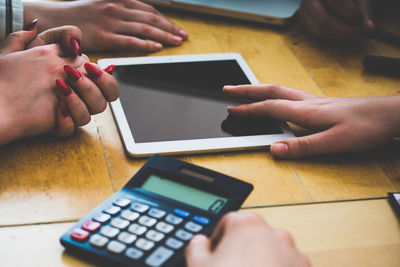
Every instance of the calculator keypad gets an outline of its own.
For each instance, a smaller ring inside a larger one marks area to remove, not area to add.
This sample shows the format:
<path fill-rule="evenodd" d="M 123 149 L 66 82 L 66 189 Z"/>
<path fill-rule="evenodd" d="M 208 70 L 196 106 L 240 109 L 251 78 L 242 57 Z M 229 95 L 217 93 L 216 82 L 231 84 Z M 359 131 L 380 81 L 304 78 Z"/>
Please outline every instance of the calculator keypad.
<path fill-rule="evenodd" d="M 76 240 L 83 242 L 89 239 L 89 244 L 96 249 L 100 249 L 104 248 L 111 253 L 115 255 L 123 255 L 126 259 L 135 260 L 143 260 L 147 266 L 156 267 L 161 266 L 188 242 L 192 238 L 195 233 L 201 232 L 210 221 L 206 217 L 194 216 L 190 220 L 191 214 L 185 210 L 175 209 L 171 214 L 165 211 L 142 203 L 130 200 L 126 198 L 122 198 L 115 201 L 101 213 L 81 225 L 81 228 L 77 228 L 72 232 L 71 237 Z"/>

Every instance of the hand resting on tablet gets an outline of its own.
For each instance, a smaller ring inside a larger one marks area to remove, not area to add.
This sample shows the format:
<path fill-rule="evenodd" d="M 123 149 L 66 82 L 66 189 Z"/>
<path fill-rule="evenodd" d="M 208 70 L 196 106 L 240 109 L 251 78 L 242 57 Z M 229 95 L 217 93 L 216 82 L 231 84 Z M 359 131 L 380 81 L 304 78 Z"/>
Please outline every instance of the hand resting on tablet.
<path fill-rule="evenodd" d="M 246 97 L 260 101 L 255 103 L 229 107 L 227 111 L 231 114 L 244 116 L 261 115 L 269 116 L 284 121 L 288 121 L 317 132 L 307 136 L 291 138 L 274 143 L 271 147 L 271 153 L 275 156 L 285 158 L 294 158 L 318 154 L 328 154 L 360 151 L 369 149 L 389 141 L 400 134 L 400 96 L 369 97 L 359 98 L 331 97 L 321 97 L 306 92 L 275 85 L 243 85 L 239 86 L 225 86 L 223 90 L 227 95 L 234 97 Z"/>

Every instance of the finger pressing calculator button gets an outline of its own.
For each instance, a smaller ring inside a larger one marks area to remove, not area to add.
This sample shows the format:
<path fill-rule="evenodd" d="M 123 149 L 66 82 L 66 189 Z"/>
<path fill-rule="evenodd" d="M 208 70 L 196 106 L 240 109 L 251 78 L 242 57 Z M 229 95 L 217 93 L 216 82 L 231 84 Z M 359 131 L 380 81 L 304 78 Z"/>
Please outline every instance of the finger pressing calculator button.
<path fill-rule="evenodd" d="M 172 237 L 171 237 L 166 240 L 165 244 L 169 247 L 176 250 L 181 248 L 182 247 L 184 243 L 183 242 L 176 239 Z"/>
<path fill-rule="evenodd" d="M 117 239 L 122 242 L 128 245 L 132 244 L 137 238 L 137 236 L 133 234 L 131 234 L 127 232 L 123 232 L 119 234 Z"/>
<path fill-rule="evenodd" d="M 125 245 L 120 242 L 114 240 L 110 242 L 109 242 L 107 246 L 107 250 L 111 252 L 116 254 L 120 254 L 127 248 L 126 245 Z"/>
<path fill-rule="evenodd" d="M 131 247 L 132 248 L 128 248 L 125 253 L 125 256 L 131 259 L 137 260 L 141 258 L 144 254 L 141 250 Z"/>
<path fill-rule="evenodd" d="M 111 216 L 109 214 L 101 213 L 100 214 L 93 218 L 93 220 L 98 222 L 102 224 L 104 224 L 108 222 L 110 220 Z"/>
<path fill-rule="evenodd" d="M 107 225 L 103 227 L 102 227 L 100 231 L 100 234 L 104 236 L 109 238 L 113 238 L 119 234 L 120 230 L 116 228 L 112 227 L 108 225 Z"/>
<path fill-rule="evenodd" d="M 115 216 L 116 215 L 120 212 L 121 208 L 116 206 L 112 206 L 114 205 L 111 206 L 104 210 L 102 211 L 104 212 L 111 215 L 111 216 Z"/>
<path fill-rule="evenodd" d="M 111 221 L 111 226 L 112 226 L 119 229 L 123 230 L 128 227 L 129 223 L 130 224 L 128 220 L 125 220 L 120 218 L 116 218 Z"/>
<path fill-rule="evenodd" d="M 148 240 L 144 238 L 139 238 L 136 242 L 135 244 L 137 248 L 147 251 L 151 249 L 154 245 L 155 243 L 152 241 Z"/>
<path fill-rule="evenodd" d="M 171 214 L 168 214 L 166 218 L 165 219 L 167 222 L 175 225 L 180 225 L 178 224 L 182 223 L 183 219 L 179 217 L 175 216 Z"/>
<path fill-rule="evenodd" d="M 82 230 L 83 229 L 90 232 L 94 232 L 98 230 L 100 228 L 101 224 L 98 222 L 93 221 L 89 220 L 85 222 L 84 222 L 82 226 Z"/>
<path fill-rule="evenodd" d="M 190 212 L 183 210 L 177 208 L 177 209 L 174 210 L 174 213 L 179 216 L 185 218 L 191 217 L 190 216 Z"/>
<path fill-rule="evenodd" d="M 96 248 L 101 248 L 105 246 L 108 243 L 109 239 L 105 237 L 98 234 L 96 234 L 90 237 L 89 243 L 93 246 L 98 247 Z"/>
<path fill-rule="evenodd" d="M 185 227 L 185 229 L 189 230 L 189 231 L 197 233 L 197 232 L 201 231 L 203 227 L 200 225 L 190 221 L 186 223 L 184 227 Z"/>
<path fill-rule="evenodd" d="M 79 241 L 84 241 L 88 238 L 90 234 L 89 232 L 84 230 L 80 228 L 76 228 L 72 231 L 71 236 L 72 239 Z"/>
<path fill-rule="evenodd" d="M 210 222 L 211 221 L 207 218 L 199 216 L 194 216 L 193 219 L 193 221 L 202 225 L 208 225 Z"/>
<path fill-rule="evenodd" d="M 193 234 L 190 233 L 184 230 L 180 229 L 176 231 L 175 236 L 184 241 L 187 241 L 191 239 L 193 235 Z"/>
<path fill-rule="evenodd" d="M 143 213 L 144 212 L 148 210 L 149 208 L 149 206 L 138 202 L 133 202 L 131 206 L 131 209 L 137 212 Z"/>
<path fill-rule="evenodd" d="M 153 267 L 158 267 L 165 263 L 174 253 L 173 251 L 162 246 L 160 246 L 152 253 L 146 258 L 145 263 L 150 266 Z"/>
<path fill-rule="evenodd" d="M 149 215 L 158 219 L 163 218 L 161 217 L 165 216 L 166 212 L 162 210 L 154 208 L 151 208 L 148 213 Z"/>
<path fill-rule="evenodd" d="M 113 204 L 120 207 L 124 209 L 128 207 L 130 205 L 131 201 L 128 199 L 124 198 L 122 199 L 117 199 Z"/>
<path fill-rule="evenodd" d="M 149 230 L 146 234 L 145 236 L 150 240 L 157 242 L 161 241 L 164 237 L 165 236 L 164 234 L 154 230 Z"/>
<path fill-rule="evenodd" d="M 174 228 L 174 226 L 170 224 L 163 222 L 158 222 L 155 227 L 155 229 L 159 231 L 167 234 L 171 232 Z"/>
<path fill-rule="evenodd" d="M 140 215 L 138 212 L 134 212 L 130 210 L 126 210 L 121 213 L 121 217 L 124 219 L 131 221 L 131 222 L 136 220 Z"/>
<path fill-rule="evenodd" d="M 145 215 L 141 217 L 140 217 L 138 221 L 141 224 L 145 226 L 150 227 L 154 225 L 157 221 L 156 219 L 149 217 Z"/>
<path fill-rule="evenodd" d="M 129 232 L 136 235 L 141 235 L 147 231 L 147 227 L 140 225 L 135 223 L 135 224 L 130 225 L 128 229 Z"/>

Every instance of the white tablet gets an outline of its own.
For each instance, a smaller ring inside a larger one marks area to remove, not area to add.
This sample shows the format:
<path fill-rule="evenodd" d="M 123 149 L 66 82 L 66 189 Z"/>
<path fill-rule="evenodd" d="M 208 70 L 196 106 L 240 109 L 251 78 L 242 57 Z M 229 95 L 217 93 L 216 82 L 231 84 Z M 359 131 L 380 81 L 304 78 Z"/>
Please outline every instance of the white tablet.
<path fill-rule="evenodd" d="M 265 147 L 276 141 L 293 136 L 286 124 L 275 120 L 258 117 L 250 117 L 244 118 L 228 116 L 227 106 L 252 102 L 247 99 L 235 99 L 226 97 L 222 93 L 222 86 L 227 85 L 250 84 L 260 84 L 241 55 L 236 53 L 220 53 L 213 54 L 148 57 L 118 58 L 102 59 L 98 61 L 99 65 L 104 68 L 112 64 L 116 65 L 114 76 L 118 82 L 120 90 L 120 95 L 119 99 L 111 103 L 113 114 L 127 152 L 131 156 L 146 156 L 154 154 L 201 153 L 205 152 Z"/>

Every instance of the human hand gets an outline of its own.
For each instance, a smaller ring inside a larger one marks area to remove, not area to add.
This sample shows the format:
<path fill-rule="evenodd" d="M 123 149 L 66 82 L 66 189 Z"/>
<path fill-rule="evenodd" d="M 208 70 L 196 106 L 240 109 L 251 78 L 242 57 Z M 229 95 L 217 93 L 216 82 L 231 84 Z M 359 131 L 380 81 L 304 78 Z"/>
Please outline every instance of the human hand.
<path fill-rule="evenodd" d="M 306 256 L 300 253 L 295 247 L 293 239 L 287 232 L 269 227 L 262 219 L 255 215 L 242 213 L 232 212 L 222 218 L 210 239 L 202 235 L 195 236 L 191 241 L 185 251 L 186 261 L 188 267 L 201 267 L 205 266 L 220 267 L 259 267 L 263 266 L 276 267 L 309 267 L 310 264 Z"/>
<path fill-rule="evenodd" d="M 227 86 L 222 90 L 228 95 L 234 97 L 246 97 L 252 99 L 260 100 L 260 102 L 236 106 L 228 108 L 228 113 L 241 116 L 262 115 L 269 116 L 284 121 L 288 121 L 309 129 L 321 131 L 307 136 L 291 138 L 274 143 L 271 147 L 271 152 L 274 156 L 286 158 L 294 158 L 311 155 L 361 151 L 380 145 L 390 140 L 400 133 L 400 96 L 372 97 L 356 98 L 322 97 L 305 92 L 276 85 L 244 85 L 240 86 Z"/>
<path fill-rule="evenodd" d="M 330 41 L 331 40 L 356 40 L 365 37 L 368 32 L 372 32 L 375 28 L 375 24 L 372 17 L 372 0 L 302 0 L 299 11 L 300 22 L 305 30 L 313 36 L 319 39 Z"/>
<path fill-rule="evenodd" d="M 151 6 L 136 0 L 87 0 L 85 1 L 63 2 L 48 3 L 30 2 L 24 2 L 24 21 L 30 21 L 35 18 L 39 18 L 41 25 L 39 25 L 39 31 L 43 31 L 49 28 L 67 25 L 74 25 L 80 28 L 83 33 L 83 49 L 89 51 L 120 50 L 132 51 L 151 52 L 161 50 L 163 45 L 179 45 L 188 37 L 187 33 L 166 18 Z"/>

